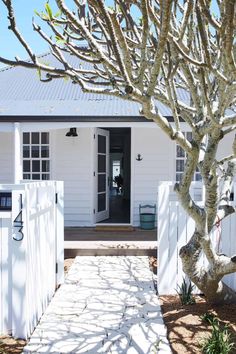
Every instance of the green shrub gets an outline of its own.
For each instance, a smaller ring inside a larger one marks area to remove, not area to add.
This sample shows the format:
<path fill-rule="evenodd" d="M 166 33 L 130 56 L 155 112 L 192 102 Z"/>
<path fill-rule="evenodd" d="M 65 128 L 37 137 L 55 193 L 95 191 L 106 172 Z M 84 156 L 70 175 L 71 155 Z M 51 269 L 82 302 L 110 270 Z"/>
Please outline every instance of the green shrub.
<path fill-rule="evenodd" d="M 221 329 L 219 322 L 216 318 L 210 319 L 208 318 L 212 326 L 212 332 L 209 338 L 205 339 L 202 345 L 202 353 L 207 354 L 229 354 L 234 347 L 234 344 L 232 340 L 231 335 L 228 330 L 228 329 L 227 325 L 222 328 Z"/>
<path fill-rule="evenodd" d="M 179 296 L 182 305 L 194 304 L 195 302 L 195 300 L 192 292 L 193 292 L 194 287 L 191 282 L 187 282 L 184 278 L 180 287 L 178 284 L 178 289 L 176 290 Z"/>
<path fill-rule="evenodd" d="M 212 312 L 207 312 L 205 313 L 201 316 L 200 317 L 202 320 L 210 324 L 212 324 L 216 318 Z"/>

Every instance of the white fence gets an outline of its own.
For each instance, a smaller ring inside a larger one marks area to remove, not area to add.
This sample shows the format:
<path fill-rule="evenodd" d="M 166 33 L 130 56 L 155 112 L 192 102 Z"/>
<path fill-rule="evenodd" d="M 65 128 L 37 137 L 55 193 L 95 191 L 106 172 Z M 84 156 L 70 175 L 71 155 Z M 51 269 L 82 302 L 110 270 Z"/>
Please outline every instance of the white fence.
<path fill-rule="evenodd" d="M 158 291 L 160 295 L 167 294 L 176 294 L 176 290 L 183 280 L 184 276 L 181 260 L 179 256 L 179 251 L 183 245 L 187 243 L 194 231 L 195 225 L 193 220 L 186 213 L 180 205 L 173 190 L 174 184 L 170 182 L 163 182 L 159 184 L 158 193 L 158 224 L 157 228 L 158 236 Z M 213 231 L 211 236 L 215 246 L 219 252 L 231 256 L 236 254 L 236 215 L 234 214 L 222 222 L 220 226 Z M 195 201 L 200 203 L 203 199 L 203 191 L 200 183 L 192 183 L 191 189 L 191 193 Z M 236 274 L 224 276 L 223 281 L 236 291 Z M 236 196 L 236 189 L 234 185 L 234 199 Z M 202 257 L 202 262 L 207 262 L 205 258 Z M 231 203 L 235 204 L 235 200 Z"/>
<path fill-rule="evenodd" d="M 43 181 L 13 185 L 0 185 L 0 191 L 7 191 L 12 193 L 12 211 L 4 211 L 0 212 L 0 322 L 0 334 L 11 333 L 14 337 L 21 338 L 27 338 L 32 332 L 42 314 L 53 295 L 57 286 L 63 282 L 64 278 L 63 272 L 64 250 L 63 187 L 63 182 Z"/>

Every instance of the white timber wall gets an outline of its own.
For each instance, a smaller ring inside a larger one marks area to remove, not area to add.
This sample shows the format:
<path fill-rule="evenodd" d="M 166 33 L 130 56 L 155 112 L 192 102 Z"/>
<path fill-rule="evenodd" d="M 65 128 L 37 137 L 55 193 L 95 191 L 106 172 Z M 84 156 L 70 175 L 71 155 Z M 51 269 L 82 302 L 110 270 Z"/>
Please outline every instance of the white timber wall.
<path fill-rule="evenodd" d="M 220 141 L 218 148 L 217 153 L 216 155 L 217 159 L 222 159 L 222 158 L 231 154 L 232 154 L 232 146 L 235 134 L 235 132 L 230 132 L 232 133 L 228 134 L 221 140 Z"/>
<path fill-rule="evenodd" d="M 14 179 L 13 173 L 14 155 L 13 134 L 8 132 L 0 132 L 0 183 L 13 183 L 13 177 Z"/>
<path fill-rule="evenodd" d="M 52 145 L 51 149 L 52 163 L 52 179 L 63 180 L 64 182 L 65 196 L 65 209 L 64 213 L 65 219 L 65 226 L 91 226 L 93 223 L 93 142 L 93 128 L 85 128 L 81 129 L 77 129 L 78 137 L 66 137 L 65 135 L 68 130 L 63 129 L 51 132 L 51 139 Z"/>
<path fill-rule="evenodd" d="M 182 283 L 185 274 L 183 273 L 181 260 L 179 254 L 181 247 L 185 245 L 191 237 L 195 228 L 195 222 L 186 213 L 180 205 L 173 190 L 174 184 L 170 182 L 163 182 L 159 184 L 158 193 L 158 225 L 157 229 L 158 239 L 158 291 L 160 295 L 167 294 L 176 294 L 176 290 Z M 219 227 L 215 227 L 211 235 L 212 242 L 217 252 L 232 256 L 236 254 L 236 244 L 235 240 L 236 226 L 236 215 L 234 214 L 222 221 Z M 192 189 L 191 193 L 195 201 L 201 204 L 203 199 L 203 195 L 200 183 L 192 183 Z M 226 276 L 222 279 L 226 284 L 236 291 L 236 273 Z M 207 267 L 207 261 L 205 257 L 202 257 L 202 261 Z M 236 196 L 236 184 L 234 187 L 234 199 Z M 233 205 L 235 205 L 235 201 L 232 201 Z"/>
<path fill-rule="evenodd" d="M 77 127 L 78 137 L 66 137 L 65 134 L 73 124 L 66 122 L 67 128 L 53 130 L 50 122 L 51 168 L 51 180 L 65 180 L 65 226 L 92 226 L 94 222 L 94 218 L 93 214 L 94 204 L 93 174 L 94 168 L 94 143 L 93 139 L 94 127 Z M 164 180 L 173 181 L 175 178 L 175 142 L 173 142 L 155 125 L 147 123 L 138 127 L 133 123 L 131 129 L 131 195 L 132 211 L 131 220 L 133 225 L 139 226 L 139 204 L 156 204 L 158 182 Z M 0 183 L 13 183 L 14 159 L 14 151 L 13 147 L 14 135 L 12 132 L 0 132 Z M 234 133 L 228 135 L 221 141 L 217 154 L 218 159 L 231 153 L 231 149 Z M 35 131 L 42 130 L 47 131 L 47 125 L 39 123 L 30 127 L 30 122 L 22 126 L 22 131 Z M 137 154 L 141 154 L 142 161 L 136 161 Z M 187 126 L 183 130 L 188 131 Z M 105 126 L 101 122 L 100 126 Z"/>
<path fill-rule="evenodd" d="M 12 212 L 0 212 L 0 244 L 1 248 L 0 257 L 0 334 L 12 333 L 15 338 L 28 338 L 33 331 L 36 325 L 53 295 L 57 286 L 63 282 L 64 278 L 63 266 L 64 258 L 64 236 L 63 213 L 63 182 L 45 181 L 24 184 L 12 185 L 0 185 L 0 190 L 8 191 L 12 191 Z"/>
<path fill-rule="evenodd" d="M 132 192 L 133 216 L 133 223 L 136 227 L 140 224 L 139 219 L 139 204 L 156 204 L 157 200 L 157 189 L 159 181 L 168 180 L 173 180 L 175 173 L 175 144 L 157 127 L 155 128 L 132 128 L 131 142 L 132 146 L 132 163 L 131 176 L 132 180 L 131 184 Z M 140 153 L 142 160 L 137 162 L 136 158 Z"/>

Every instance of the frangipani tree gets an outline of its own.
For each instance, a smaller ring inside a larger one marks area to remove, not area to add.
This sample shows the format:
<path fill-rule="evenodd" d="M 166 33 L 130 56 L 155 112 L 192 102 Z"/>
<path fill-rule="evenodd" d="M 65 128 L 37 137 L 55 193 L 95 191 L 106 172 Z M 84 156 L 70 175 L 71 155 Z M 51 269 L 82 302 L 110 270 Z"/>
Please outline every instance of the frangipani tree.
<path fill-rule="evenodd" d="M 54 0 L 60 12 L 54 13 L 49 3 L 46 4 L 43 12 L 37 12 L 37 23 L 33 21 L 33 28 L 48 44 L 52 53 L 60 64 L 56 67 L 41 63 L 24 39 L 17 27 L 11 0 L 1 0 L 8 10 L 9 22 L 9 29 L 13 32 L 27 52 L 30 60 L 26 61 L 20 59 L 10 60 L 1 56 L 0 61 L 6 64 L 36 69 L 47 74 L 40 80 L 47 81 L 68 77 L 85 91 L 117 96 L 140 103 L 142 115 L 156 123 L 170 139 L 175 140 L 187 154 L 185 169 L 181 181 L 176 184 L 175 190 L 184 209 L 195 220 L 195 231 L 190 240 L 180 251 L 184 271 L 211 302 L 236 301 L 236 294 L 221 281 L 223 276 L 236 271 L 236 256 L 217 254 L 209 235 L 215 224 L 236 211 L 230 204 L 230 196 L 236 165 L 236 138 L 232 146 L 232 154 L 218 161 L 216 155 L 219 143 L 236 128 L 236 114 L 235 110 L 236 92 L 236 46 L 235 42 L 236 20 L 236 0 L 182 0 L 116 0 L 112 1 L 96 0 L 73 0 L 73 5 L 68 7 L 65 0 Z M 190 185 L 197 167 L 199 169 L 205 189 L 205 202 L 203 207 L 199 207 L 193 200 L 190 194 Z M 156 105 L 157 100 L 171 109 L 174 121 L 173 125 L 158 111 Z M 81 60 L 91 64 L 90 69 L 84 69 L 82 65 L 72 66 L 67 59 L 66 52 Z M 181 129 L 181 122 L 185 122 L 192 133 L 192 141 L 188 140 Z M 181 101 L 178 93 L 180 89 L 189 93 L 189 102 Z M 201 268 L 200 257 L 203 252 L 209 263 L 208 268 Z M 43 31 L 39 24 L 41 20 L 48 24 L 49 32 Z"/>

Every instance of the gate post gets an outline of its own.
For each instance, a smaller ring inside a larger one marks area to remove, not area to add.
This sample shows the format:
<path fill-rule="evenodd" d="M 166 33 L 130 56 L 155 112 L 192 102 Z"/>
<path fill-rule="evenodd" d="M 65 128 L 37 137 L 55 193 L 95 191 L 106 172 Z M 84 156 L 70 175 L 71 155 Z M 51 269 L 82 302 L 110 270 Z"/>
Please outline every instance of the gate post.
<path fill-rule="evenodd" d="M 27 229 L 25 213 L 25 188 L 22 184 L 22 190 L 12 190 L 12 238 L 13 236 L 12 245 L 12 314 L 12 335 L 16 338 L 27 338 L 28 332 L 27 326 L 28 320 L 28 315 L 30 305 L 27 301 L 26 295 L 27 293 L 26 285 L 27 279 L 26 259 L 27 239 Z"/>
<path fill-rule="evenodd" d="M 158 269 L 157 277 L 158 285 L 158 292 L 161 296 L 161 294 L 167 294 L 169 290 L 169 240 L 169 200 L 170 188 L 173 183 L 167 182 L 160 182 L 158 188 L 158 221 L 157 225 L 158 243 L 158 256 L 157 254 L 158 265 L 157 269 Z"/>
<path fill-rule="evenodd" d="M 56 232 L 56 255 L 57 269 L 57 273 L 56 278 L 57 286 L 63 283 L 64 281 L 64 185 L 63 181 L 56 181 L 55 183 L 56 201 L 56 222 L 55 220 L 56 226 L 55 224 Z"/>

